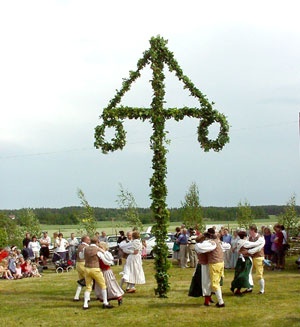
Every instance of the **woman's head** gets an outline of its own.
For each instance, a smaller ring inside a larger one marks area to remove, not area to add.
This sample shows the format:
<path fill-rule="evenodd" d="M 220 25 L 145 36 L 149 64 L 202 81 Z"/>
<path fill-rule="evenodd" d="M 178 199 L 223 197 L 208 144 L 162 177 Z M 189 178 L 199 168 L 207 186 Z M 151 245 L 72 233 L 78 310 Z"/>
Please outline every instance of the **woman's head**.
<path fill-rule="evenodd" d="M 137 231 L 133 231 L 132 234 L 132 238 L 135 239 L 139 239 L 140 237 L 140 233 Z"/>
<path fill-rule="evenodd" d="M 102 241 L 98 243 L 100 244 L 99 245 L 103 250 L 107 251 L 108 249 L 109 248 L 107 243 Z"/>

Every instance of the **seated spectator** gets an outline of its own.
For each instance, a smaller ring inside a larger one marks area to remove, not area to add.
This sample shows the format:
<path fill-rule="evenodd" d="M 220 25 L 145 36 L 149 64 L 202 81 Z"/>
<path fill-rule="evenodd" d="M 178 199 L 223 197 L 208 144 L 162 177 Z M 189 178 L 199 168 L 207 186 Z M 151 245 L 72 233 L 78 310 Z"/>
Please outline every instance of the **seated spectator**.
<path fill-rule="evenodd" d="M 0 248 L 0 262 L 4 259 L 8 257 L 9 253 L 10 252 L 6 249 L 2 248 Z"/>
<path fill-rule="evenodd" d="M 15 276 L 16 272 L 16 266 L 17 256 L 15 252 L 16 247 L 12 247 L 12 251 L 11 251 L 9 256 L 8 259 L 8 268 L 10 271 L 13 277 Z"/>
<path fill-rule="evenodd" d="M 0 271 L 2 275 L 2 278 L 5 279 L 14 279 L 14 278 L 11 272 L 8 267 L 8 260 L 5 259 L 1 261 L 0 266 L 1 266 Z"/>
<path fill-rule="evenodd" d="M 21 265 L 22 264 L 18 261 L 16 264 L 16 270 L 15 279 L 19 279 L 23 278 L 22 270 Z"/>
<path fill-rule="evenodd" d="M 32 273 L 32 269 L 31 260 L 28 259 L 25 261 L 24 270 L 23 276 L 26 277 L 31 277 Z"/>
<path fill-rule="evenodd" d="M 37 265 L 38 264 L 33 263 L 35 264 L 32 264 L 31 277 L 42 277 L 42 276 L 39 272 Z"/>

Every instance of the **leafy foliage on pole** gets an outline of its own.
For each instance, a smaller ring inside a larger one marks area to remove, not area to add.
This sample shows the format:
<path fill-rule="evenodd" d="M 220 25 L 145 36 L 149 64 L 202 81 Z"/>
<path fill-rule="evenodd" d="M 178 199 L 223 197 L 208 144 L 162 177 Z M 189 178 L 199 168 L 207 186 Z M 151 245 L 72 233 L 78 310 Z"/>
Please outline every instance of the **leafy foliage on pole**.
<path fill-rule="evenodd" d="M 184 200 L 181 204 L 182 208 L 182 219 L 186 226 L 191 227 L 197 227 L 199 231 L 204 231 L 205 227 L 203 223 L 203 210 L 200 204 L 199 190 L 198 187 L 194 181 L 190 186 L 189 189 L 184 198 Z"/>
<path fill-rule="evenodd" d="M 164 144 L 167 144 L 165 124 L 167 119 L 182 120 L 187 117 L 199 118 L 200 122 L 197 130 L 198 140 L 204 151 L 220 151 L 229 140 L 229 126 L 225 116 L 213 108 L 213 104 L 208 101 L 205 95 L 200 92 L 183 72 L 173 55 L 167 48 L 167 41 L 158 36 L 150 38 L 150 49 L 144 52 L 143 57 L 137 61 L 137 70 L 129 72 L 129 78 L 123 80 L 122 87 L 104 109 L 100 118 L 103 122 L 95 128 L 95 148 L 101 148 L 103 154 L 123 148 L 126 143 L 126 133 L 123 126 L 123 119 L 133 119 L 150 120 L 152 125 L 153 133 L 150 139 L 150 147 L 153 152 L 152 167 L 154 172 L 150 180 L 151 193 L 150 197 L 152 201 L 151 207 L 156 221 L 153 230 L 157 243 L 154 249 L 156 255 L 155 260 L 157 287 L 155 291 L 160 297 L 166 297 L 169 289 L 169 277 L 167 272 L 169 268 L 168 249 L 165 241 L 169 222 L 169 213 L 167 209 L 166 198 L 167 194 L 166 179 L 167 171 L 166 156 L 167 150 Z M 164 108 L 165 85 L 164 84 L 165 76 L 163 70 L 165 64 L 170 71 L 174 73 L 191 95 L 198 99 L 201 108 Z M 132 83 L 141 76 L 141 71 L 148 63 L 152 71 L 152 78 L 151 83 L 153 91 L 153 96 L 150 108 L 142 108 L 122 106 L 118 106 L 125 93 L 130 90 Z M 217 138 L 213 140 L 209 138 L 209 127 L 214 123 L 219 123 L 220 129 Z M 109 141 L 105 140 L 105 128 L 115 128 L 114 137 Z"/>

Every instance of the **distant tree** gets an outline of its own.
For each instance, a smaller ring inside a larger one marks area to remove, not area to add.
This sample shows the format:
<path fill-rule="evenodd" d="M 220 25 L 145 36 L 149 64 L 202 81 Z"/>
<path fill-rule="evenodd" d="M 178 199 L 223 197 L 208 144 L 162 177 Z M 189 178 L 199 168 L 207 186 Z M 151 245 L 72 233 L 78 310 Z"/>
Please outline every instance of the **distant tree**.
<path fill-rule="evenodd" d="M 250 204 L 249 204 L 246 199 L 244 203 L 241 202 L 241 200 L 238 204 L 237 213 L 237 222 L 239 227 L 242 228 L 248 229 L 249 227 L 253 222 L 253 216 Z"/>
<path fill-rule="evenodd" d="M 279 217 L 279 223 L 283 225 L 287 231 L 290 237 L 291 236 L 296 236 L 297 234 L 298 229 L 299 225 L 299 216 L 297 215 L 296 206 L 296 198 L 295 194 L 293 194 L 287 203 L 284 209 L 284 211 Z"/>
<path fill-rule="evenodd" d="M 23 231 L 16 223 L 16 219 L 4 214 L 0 214 L 0 246 L 4 247 L 6 246 L 17 245 L 15 246 L 21 247 L 22 243 L 22 240 L 24 236 Z"/>
<path fill-rule="evenodd" d="M 199 230 L 204 231 L 205 227 L 203 223 L 203 212 L 202 208 L 200 204 L 199 191 L 197 186 L 195 182 L 193 182 L 189 188 L 188 192 L 186 194 L 183 202 L 181 202 L 182 210 L 182 219 L 185 224 L 190 227 L 194 227 L 197 226 Z"/>
<path fill-rule="evenodd" d="M 32 209 L 22 209 L 18 214 L 17 218 L 17 222 L 19 225 L 22 231 L 23 236 L 25 236 L 26 231 L 32 235 L 36 235 L 38 238 L 41 233 L 41 230 L 39 221 L 36 215 Z"/>
<path fill-rule="evenodd" d="M 83 207 L 83 211 L 79 214 L 80 228 L 81 226 L 79 233 L 82 234 L 86 234 L 90 236 L 91 237 L 95 235 L 96 231 L 96 221 L 95 217 L 94 210 L 89 204 L 85 197 L 85 196 L 84 192 L 80 189 L 78 189 L 77 193 Z"/>
<path fill-rule="evenodd" d="M 143 231 L 143 225 L 139 217 L 139 214 L 136 202 L 134 197 L 133 194 L 123 188 L 122 184 L 119 184 L 120 188 L 120 193 L 118 196 L 118 200 L 116 201 L 119 207 L 123 212 L 128 226 L 132 228 L 132 229 L 136 229 L 140 231 Z"/>

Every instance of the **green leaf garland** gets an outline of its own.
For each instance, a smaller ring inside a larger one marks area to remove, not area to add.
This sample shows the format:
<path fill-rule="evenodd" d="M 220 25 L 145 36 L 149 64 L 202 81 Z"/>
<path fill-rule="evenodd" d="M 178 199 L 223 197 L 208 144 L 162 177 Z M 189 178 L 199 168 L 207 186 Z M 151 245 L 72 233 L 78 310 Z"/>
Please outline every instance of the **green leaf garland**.
<path fill-rule="evenodd" d="M 123 127 L 123 119 L 133 119 L 150 120 L 152 125 L 153 133 L 150 139 L 150 147 L 153 152 L 152 166 L 153 170 L 153 175 L 150 180 L 151 193 L 150 197 L 152 201 L 151 207 L 156 222 L 152 229 L 156 239 L 156 244 L 154 248 L 157 286 L 154 293 L 161 297 L 167 297 L 167 293 L 170 288 L 168 270 L 170 266 L 168 258 L 168 248 L 165 241 L 169 222 L 169 213 L 166 202 L 167 191 L 166 182 L 167 171 L 166 156 L 167 151 L 165 144 L 167 143 L 165 125 L 166 119 L 173 119 L 178 122 L 186 117 L 199 118 L 200 122 L 197 131 L 199 142 L 204 151 L 220 151 L 229 140 L 229 126 L 226 117 L 213 108 L 206 98 L 183 73 L 174 56 L 167 48 L 167 41 L 159 36 L 150 38 L 150 49 L 144 52 L 143 57 L 137 61 L 137 71 L 129 71 L 129 79 L 123 79 L 122 87 L 115 96 L 103 110 L 101 117 L 103 123 L 95 128 L 95 147 L 101 149 L 104 154 L 123 148 L 126 143 L 126 133 Z M 190 94 L 198 99 L 201 108 L 164 108 L 165 87 L 164 83 L 165 77 L 163 72 L 164 64 L 168 66 L 170 72 L 174 72 L 177 77 L 184 85 L 184 89 L 189 90 Z M 124 95 L 140 75 L 141 70 L 149 63 L 153 74 L 151 82 L 153 92 L 153 96 L 150 108 L 136 108 L 119 105 Z M 217 138 L 213 140 L 209 138 L 209 127 L 215 123 L 220 124 L 220 129 Z M 105 140 L 105 128 L 115 128 L 115 135 L 109 142 Z"/>

